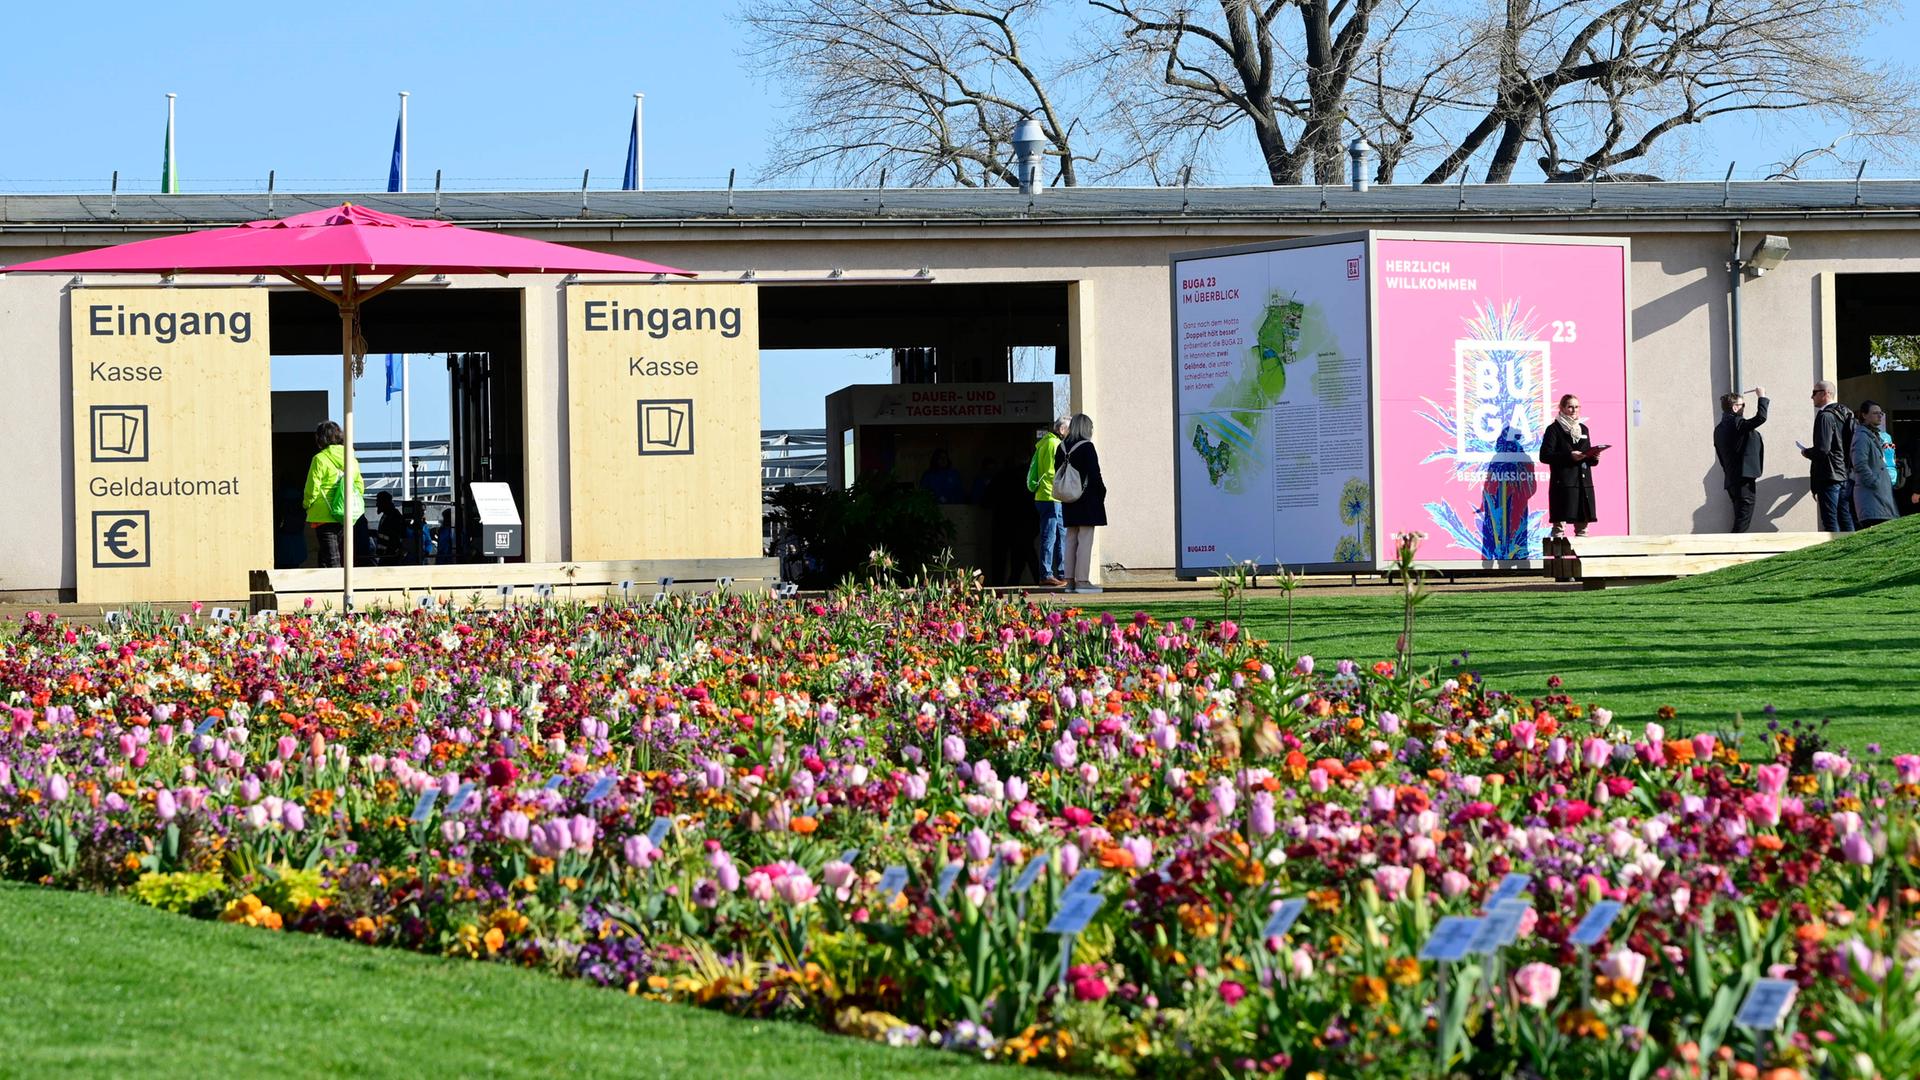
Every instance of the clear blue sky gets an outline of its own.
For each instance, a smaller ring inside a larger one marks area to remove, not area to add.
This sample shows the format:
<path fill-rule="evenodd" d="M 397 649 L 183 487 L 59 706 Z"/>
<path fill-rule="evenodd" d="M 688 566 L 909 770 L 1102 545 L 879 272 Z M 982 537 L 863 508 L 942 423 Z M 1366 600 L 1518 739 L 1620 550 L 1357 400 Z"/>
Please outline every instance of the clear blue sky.
<path fill-rule="evenodd" d="M 185 0 L 170 3 L 106 1 L 77 8 L 35 0 L 9 6 L 9 50 L 0 83 L 0 192 L 102 191 L 116 168 L 124 191 L 154 191 L 160 172 L 166 92 L 178 93 L 177 158 L 183 191 L 263 190 L 269 168 L 284 190 L 382 190 L 385 182 L 400 89 L 410 91 L 410 170 L 414 189 L 430 187 L 435 168 L 444 170 L 450 189 L 572 189 L 589 168 L 595 187 L 618 187 L 635 91 L 646 95 L 645 173 L 649 187 L 722 187 L 730 167 L 747 183 L 758 172 L 769 132 L 783 122 L 784 91 L 760 79 L 742 48 L 734 0 L 579 0 L 569 3 L 392 1 L 349 9 Z M 885 365 L 867 354 L 768 357 L 763 380 L 766 427 L 819 426 L 819 397 L 847 381 L 885 381 Z M 1732 159 L 1747 177 L 1824 136 L 1775 123 L 1734 120 L 1698 139 L 1691 172 L 1718 177 Z M 1903 60 L 1920 49 L 1912 17 L 1886 25 L 1869 46 L 1870 54 Z M 398 415 L 382 406 L 368 411 L 368 438 L 394 438 Z M 420 365 L 422 399 L 445 388 L 438 361 Z M 359 393 L 371 403 L 382 399 L 378 362 Z M 443 434 L 445 421 L 416 415 L 422 436 Z M 1905 172 L 1891 164 L 1868 175 Z"/>

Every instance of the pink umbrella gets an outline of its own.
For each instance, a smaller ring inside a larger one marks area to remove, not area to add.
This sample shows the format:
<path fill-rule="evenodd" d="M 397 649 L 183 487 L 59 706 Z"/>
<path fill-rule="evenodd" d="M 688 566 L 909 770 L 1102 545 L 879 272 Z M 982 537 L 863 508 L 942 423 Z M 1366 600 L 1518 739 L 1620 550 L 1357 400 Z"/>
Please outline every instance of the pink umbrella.
<path fill-rule="evenodd" d="M 0 273 L 152 273 L 271 274 L 286 279 L 338 306 L 342 322 L 344 434 L 348 448 L 353 446 L 353 381 L 357 360 L 366 348 L 359 327 L 361 305 L 420 274 L 465 273 L 609 273 L 694 275 L 690 272 L 649 262 L 501 234 L 457 227 L 448 222 L 412 219 L 349 204 L 281 219 L 256 221 L 236 227 L 163 237 L 0 268 Z M 350 535 L 343 545 L 343 594 L 345 608 L 352 609 L 353 544 Z M 384 277 L 363 290 L 360 275 Z M 339 289 L 330 289 L 318 279 L 338 277 Z"/>

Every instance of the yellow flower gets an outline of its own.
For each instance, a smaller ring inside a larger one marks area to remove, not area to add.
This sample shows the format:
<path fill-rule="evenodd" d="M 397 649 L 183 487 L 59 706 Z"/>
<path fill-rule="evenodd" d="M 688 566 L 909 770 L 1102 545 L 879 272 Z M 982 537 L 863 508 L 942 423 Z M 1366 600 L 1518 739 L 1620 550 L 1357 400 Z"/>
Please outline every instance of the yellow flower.
<path fill-rule="evenodd" d="M 1397 985 L 1410 986 L 1417 984 L 1420 980 L 1420 964 L 1417 959 L 1409 957 L 1388 959 L 1386 966 L 1389 979 Z"/>

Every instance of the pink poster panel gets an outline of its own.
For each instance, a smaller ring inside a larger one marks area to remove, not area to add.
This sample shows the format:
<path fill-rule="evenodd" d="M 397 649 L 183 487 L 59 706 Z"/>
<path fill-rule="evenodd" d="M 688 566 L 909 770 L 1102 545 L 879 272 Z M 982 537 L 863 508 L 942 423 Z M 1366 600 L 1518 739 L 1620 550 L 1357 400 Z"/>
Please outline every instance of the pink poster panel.
<path fill-rule="evenodd" d="M 1377 326 L 1380 558 L 1389 558 L 1392 533 L 1425 532 L 1420 558 L 1431 563 L 1477 564 L 1538 558 L 1549 527 L 1547 467 L 1538 461 L 1541 437 L 1562 394 L 1576 394 L 1593 441 L 1612 445 L 1592 471 L 1596 500 L 1595 535 L 1628 533 L 1628 410 L 1625 329 L 1624 249 L 1616 246 L 1384 239 L 1376 243 Z"/>

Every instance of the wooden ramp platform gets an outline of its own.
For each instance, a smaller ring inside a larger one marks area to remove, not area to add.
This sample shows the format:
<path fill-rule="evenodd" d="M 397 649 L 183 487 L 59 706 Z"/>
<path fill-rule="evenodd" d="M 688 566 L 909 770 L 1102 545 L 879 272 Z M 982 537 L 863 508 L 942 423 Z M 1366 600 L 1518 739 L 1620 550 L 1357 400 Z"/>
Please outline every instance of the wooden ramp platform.
<path fill-rule="evenodd" d="M 611 561 L 555 563 L 484 563 L 451 565 L 354 567 L 354 600 L 356 610 L 418 606 L 430 595 L 438 604 L 500 606 L 550 597 L 587 602 L 615 599 L 647 600 L 660 592 L 705 592 L 724 585 L 738 591 L 765 591 L 778 584 L 778 560 L 773 558 Z M 337 569 L 303 568 L 251 571 L 251 611 L 296 611 L 306 607 L 342 607 L 341 572 Z"/>
<path fill-rule="evenodd" d="M 1704 573 L 1823 543 L 1834 535 L 1822 532 L 1796 533 L 1692 534 L 1547 538 L 1542 544 L 1546 574 L 1555 581 L 1578 581 L 1590 588 L 1670 579 Z"/>

